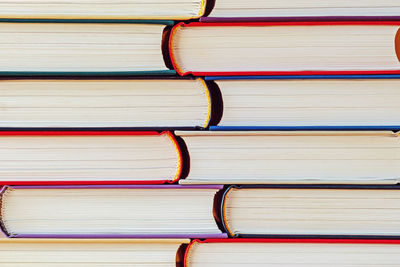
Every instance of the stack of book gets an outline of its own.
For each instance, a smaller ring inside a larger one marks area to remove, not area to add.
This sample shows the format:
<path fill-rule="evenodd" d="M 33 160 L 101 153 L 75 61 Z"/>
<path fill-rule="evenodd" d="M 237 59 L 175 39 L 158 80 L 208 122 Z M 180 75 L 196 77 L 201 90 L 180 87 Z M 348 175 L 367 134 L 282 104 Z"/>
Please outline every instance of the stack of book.
<path fill-rule="evenodd" d="M 308 1 L 238 0 L 62 0 L 0 0 L 0 186 L 0 227 L 4 234 L 0 241 L 0 266 L 181 266 L 188 267 L 239 266 L 331 266 L 348 267 L 371 266 L 397 266 L 400 248 L 400 140 L 397 132 L 400 128 L 400 3 L 396 0 Z"/>

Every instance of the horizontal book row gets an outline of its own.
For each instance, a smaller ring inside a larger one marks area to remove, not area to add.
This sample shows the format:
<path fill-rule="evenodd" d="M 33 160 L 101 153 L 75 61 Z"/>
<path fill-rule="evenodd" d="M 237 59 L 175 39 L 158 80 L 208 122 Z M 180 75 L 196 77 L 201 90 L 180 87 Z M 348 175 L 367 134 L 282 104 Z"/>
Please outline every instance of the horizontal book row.
<path fill-rule="evenodd" d="M 187 186 L 181 185 L 120 185 L 98 186 L 5 186 L 1 192 L 1 228 L 7 237 L 18 238 L 177 238 L 225 238 L 229 237 L 256 238 L 264 237 L 295 238 L 396 238 L 400 237 L 400 191 L 398 186 L 268 186 L 232 186 L 224 188 L 220 185 Z"/>
<path fill-rule="evenodd" d="M 400 129 L 400 104 L 400 90 L 400 75 L 368 76 L 356 76 L 319 76 L 283 77 L 279 76 L 249 77 L 208 77 L 204 79 L 150 77 L 114 79 L 17 79 L 0 80 L 1 128 L 49 128 L 87 128 L 125 127 L 140 129 L 186 129 L 193 128 L 230 129 L 307 129 L 377 129 L 396 130 Z"/>
<path fill-rule="evenodd" d="M 91 0 L 80 1 L 74 0 L 63 1 L 51 0 L 40 0 L 16 1 L 0 1 L 0 18 L 45 18 L 68 19 L 162 19 L 176 19 L 180 20 L 198 18 L 202 16 L 209 16 L 208 20 L 231 20 L 240 18 L 244 20 L 259 19 L 274 19 L 291 16 L 297 17 L 312 16 L 359 16 L 363 19 L 373 16 L 400 16 L 400 4 L 395 0 L 361 0 L 325 2 L 314 0 L 301 0 L 281 1 L 267 0 L 263 1 L 257 0 L 173 0 L 149 0 L 145 1 L 139 0 L 120 1 L 112 0 L 105 1 Z"/>
<path fill-rule="evenodd" d="M 65 22 L 59 23 L 42 21 L 26 23 L 0 22 L 0 57 L 2 61 L 0 71 L 2 75 L 102 75 L 174 74 L 177 72 L 181 75 L 235 75 L 326 74 L 387 74 L 400 73 L 400 63 L 398 58 L 400 47 L 399 21 L 332 21 L 319 22 L 307 21 L 303 22 L 209 23 L 193 22 L 188 24 L 180 23 L 176 25 L 171 21 L 149 21 L 144 24 L 132 22 L 118 23 Z"/>
<path fill-rule="evenodd" d="M 400 146 L 398 133 L 387 131 L 189 131 L 161 132 L 99 131 L 18 131 L 14 132 L 2 131 L 0 135 L 0 184 L 14 185 L 19 184 L 130 184 L 165 183 L 200 184 L 292 184 L 300 183 L 319 184 L 397 184 L 400 176 Z"/>
<path fill-rule="evenodd" d="M 295 239 L 233 239 L 228 240 L 218 239 L 196 240 L 176 239 L 162 240 L 154 239 L 150 240 L 114 239 L 51 239 L 1 239 L 0 244 L 0 265 L 28 267 L 35 266 L 113 266 L 117 267 L 130 266 L 197 267 L 258 266 L 310 266 L 314 265 L 323 266 L 353 267 L 362 266 L 396 266 L 398 262 L 398 255 L 400 248 L 399 240 L 379 240 L 307 239 L 303 240 Z"/>

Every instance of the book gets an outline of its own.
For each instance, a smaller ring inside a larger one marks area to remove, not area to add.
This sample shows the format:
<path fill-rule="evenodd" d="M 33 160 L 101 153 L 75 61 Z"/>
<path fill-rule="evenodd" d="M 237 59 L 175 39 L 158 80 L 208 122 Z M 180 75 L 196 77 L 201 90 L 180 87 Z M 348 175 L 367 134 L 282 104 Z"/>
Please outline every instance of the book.
<path fill-rule="evenodd" d="M 21 238 L 19 239 L 0 239 L 0 264 L 3 266 L 18 266 L 22 267 L 43 266 L 113 266 L 118 267 L 127 266 L 175 266 L 179 259 L 176 257 L 179 255 L 180 247 L 190 242 L 190 240 L 184 239 L 25 239 Z"/>
<path fill-rule="evenodd" d="M 391 240 L 335 239 L 254 239 L 239 238 L 241 239 L 229 239 L 223 240 L 217 239 L 195 240 L 190 243 L 186 250 L 184 265 L 186 267 L 195 267 L 206 266 L 210 267 L 225 266 L 264 266 L 268 267 L 277 266 L 293 266 L 297 267 L 314 266 L 330 266 L 347 267 L 370 266 L 394 266 L 398 264 L 398 257 L 400 240 Z"/>
<path fill-rule="evenodd" d="M 182 154 L 175 138 L 170 132 L 163 132 L 103 131 L 0 131 L 0 149 L 1 153 L 0 174 L 0 184 L 12 185 L 19 184 L 120 184 L 172 183 L 178 180 L 182 171 Z"/>
<path fill-rule="evenodd" d="M 311 237 L 309 236 L 342 237 L 396 238 L 400 236 L 399 226 L 400 218 L 400 207 L 399 203 L 400 193 L 398 186 L 352 186 L 346 187 L 322 186 L 316 187 L 308 186 L 282 186 L 270 187 L 232 186 L 224 193 L 221 206 L 223 224 L 230 236 L 239 237 L 286 236 Z"/>
<path fill-rule="evenodd" d="M 369 1 L 365 0 L 356 0 L 351 2 L 339 1 L 332 3 L 323 3 L 316 1 L 310 1 L 306 2 L 298 0 L 287 2 L 259 1 L 252 0 L 246 2 L 235 0 L 220 0 L 216 1 L 196 0 L 162 1 L 140 1 L 136 0 L 120 1 L 111 0 L 102 2 L 91 0 L 82 1 L 70 0 L 63 2 L 52 0 L 41 1 L 37 0 L 27 1 L 0 1 L 0 19 L 7 19 L 132 19 L 163 19 L 186 20 L 199 18 L 203 21 L 230 20 L 262 20 L 282 18 L 291 19 L 307 18 L 314 17 L 321 19 L 325 17 L 336 18 L 354 18 L 363 19 L 385 17 L 398 18 L 400 13 L 400 5 L 394 0 L 382 2 L 378 0 Z M 206 12 L 209 17 L 202 17 Z"/>
<path fill-rule="evenodd" d="M 190 167 L 189 173 L 178 182 L 182 184 L 397 184 L 400 173 L 399 165 L 400 157 L 398 150 L 400 145 L 398 134 L 388 131 L 175 131 L 175 134 L 183 139 L 187 147 Z"/>
<path fill-rule="evenodd" d="M 91 75 L 103 75 L 107 76 L 114 75 L 167 75 L 176 73 L 166 66 L 162 49 L 164 36 L 168 30 L 167 25 L 173 25 L 172 21 L 149 21 L 145 23 L 130 22 L 96 23 L 85 21 L 58 22 L 52 21 L 30 21 L 19 23 L 1 21 L 0 26 L 0 55 L 2 62 L 0 69 L 0 75 L 12 76 L 53 75 L 57 76 L 66 75 L 74 76 Z"/>
<path fill-rule="evenodd" d="M 91 0 L 80 1 L 74 0 L 61 1 L 53 0 L 41 0 L 21 1 L 18 0 L 14 1 L 0 1 L 0 18 L 21 19 L 168 19 L 181 20 L 192 19 L 200 17 L 204 14 L 206 1 L 204 0 L 185 0 L 163 1 L 148 0 L 144 1 L 138 0 L 130 0 L 126 1 L 116 0 L 109 0 L 105 1 Z"/>
<path fill-rule="evenodd" d="M 154 79 L 150 76 L 132 79 L 12 79 L 0 81 L 0 102 L 3 106 L 0 121 L 0 127 L 5 128 L 94 128 L 118 127 L 144 129 L 150 128 L 155 129 L 198 128 L 207 127 L 211 116 L 211 100 L 208 87 L 202 79 L 168 79 L 160 77 Z"/>
<path fill-rule="evenodd" d="M 80 265 L 91 266 L 104 266 L 108 265 L 117 266 L 183 266 L 187 267 L 206 266 L 250 265 L 259 266 L 282 266 L 286 265 L 295 266 L 324 265 L 333 264 L 340 267 L 352 267 L 364 265 L 383 266 L 392 266 L 397 264 L 397 258 L 399 247 L 399 240 L 328 239 L 251 239 L 247 238 L 235 239 L 208 239 L 202 240 L 196 239 L 192 241 L 185 239 L 33 239 L 18 238 L 20 239 L 0 239 L 0 262 L 5 266 L 9 265 L 28 266 Z"/>
<path fill-rule="evenodd" d="M 81 78 L 69 79 L 41 78 L 7 79 L 0 82 L 0 101 L 4 106 L 0 120 L 0 128 L 6 129 L 23 128 L 67 128 L 126 128 L 140 130 L 154 129 L 159 130 L 206 128 L 213 130 L 248 130 L 325 129 L 360 130 L 358 129 L 400 130 L 400 122 L 396 115 L 400 111 L 397 106 L 399 75 L 351 76 L 318 77 L 310 76 L 293 77 L 289 76 L 260 76 L 206 77 L 207 84 L 202 78 L 168 78 L 161 76 L 148 76 L 129 78 Z"/>
<path fill-rule="evenodd" d="M 399 75 L 375 76 L 329 76 L 310 76 L 294 77 L 290 76 L 220 77 L 206 77 L 207 81 L 212 81 L 217 85 L 222 96 L 223 108 L 221 118 L 216 126 L 210 128 L 214 130 L 223 129 L 255 129 L 275 129 L 280 127 L 315 128 L 323 127 L 340 128 L 350 127 L 371 129 L 373 127 L 377 127 L 389 129 L 400 129 L 400 120 L 397 115 L 400 111 L 398 104 L 400 100 L 400 93 L 398 89 L 400 85 Z"/>
<path fill-rule="evenodd" d="M 214 196 L 223 186 L 207 186 L 149 185 L 123 186 L 112 185 L 108 186 L 10 186 L 2 188 L 1 203 L 1 228 L 8 237 L 35 238 L 57 237 L 62 238 L 201 238 L 222 238 L 227 236 L 218 227 L 213 212 Z"/>
<path fill-rule="evenodd" d="M 337 74 L 391 74 L 400 73 L 400 63 L 398 57 L 400 33 L 398 33 L 400 22 L 396 21 L 348 21 L 310 22 L 301 22 L 206 23 L 193 22 L 188 24 L 180 23 L 172 28 L 169 47 L 171 59 L 176 70 L 181 75 L 193 74 L 198 76 L 227 75 L 242 75 Z"/>
<path fill-rule="evenodd" d="M 310 16 L 316 20 L 322 20 L 329 16 L 330 19 L 353 18 L 359 20 L 375 18 L 375 19 L 400 18 L 400 5 L 398 1 L 394 0 L 385 1 L 375 0 L 359 0 L 347 1 L 343 0 L 331 2 L 327 2 L 312 0 L 275 1 L 271 0 L 262 1 L 252 0 L 247 1 L 233 0 L 216 0 L 210 14 L 206 17 L 202 18 L 202 21 L 237 21 L 275 20 L 279 19 L 286 20 L 298 20 L 302 18 L 310 19 Z"/>

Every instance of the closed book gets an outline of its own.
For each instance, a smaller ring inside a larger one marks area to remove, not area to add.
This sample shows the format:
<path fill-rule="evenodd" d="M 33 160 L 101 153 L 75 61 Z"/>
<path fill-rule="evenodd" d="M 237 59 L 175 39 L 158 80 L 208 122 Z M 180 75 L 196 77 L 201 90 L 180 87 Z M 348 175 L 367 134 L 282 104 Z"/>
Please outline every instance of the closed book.
<path fill-rule="evenodd" d="M 227 266 L 231 265 L 282 266 L 288 265 L 297 267 L 317 264 L 321 265 L 334 264 L 341 267 L 353 267 L 362 265 L 391 266 L 396 264 L 399 247 L 399 240 L 327 239 L 252 239 L 248 238 L 234 239 L 208 239 L 202 240 L 196 239 L 191 242 L 187 239 L 53 239 L 21 239 L 0 239 L 0 263 L 4 265 L 33 266 L 75 265 L 96 266 L 163 266 L 167 267 L 184 266 Z"/>
<path fill-rule="evenodd" d="M 180 256 L 181 247 L 190 242 L 190 240 L 184 239 L 60 239 L 56 238 L 52 239 L 6 239 L 4 238 L 0 240 L 0 264 L 3 266 L 18 266 L 22 267 L 43 266 L 111 266 L 119 267 L 128 266 L 156 266 L 175 267 Z"/>
<path fill-rule="evenodd" d="M 174 131 L 185 141 L 190 161 L 190 169 L 186 178 L 179 180 L 181 184 L 320 184 L 397 184 L 400 173 L 399 165 L 400 159 L 398 152 L 400 143 L 398 134 L 390 131 Z"/>
<path fill-rule="evenodd" d="M 336 237 L 353 238 L 357 237 L 370 238 L 398 238 L 400 234 L 399 228 L 400 224 L 400 207 L 399 203 L 400 193 L 398 186 L 304 186 L 297 185 L 293 186 L 277 185 L 268 187 L 260 186 L 232 186 L 225 191 L 221 206 L 221 217 L 226 230 L 230 236 L 241 237 L 313 237 L 322 236 L 331 238 Z"/>
<path fill-rule="evenodd" d="M 400 72 L 400 63 L 398 58 L 400 33 L 398 34 L 400 22 L 396 21 L 328 21 L 322 22 L 307 21 L 303 22 L 259 22 L 237 23 L 178 23 L 172 30 L 170 38 L 170 56 L 175 68 L 180 75 L 194 74 L 199 76 L 208 75 L 252 75 L 337 74 L 394 74 Z"/>
<path fill-rule="evenodd" d="M 219 89 L 223 108 L 219 122 L 211 126 L 211 130 L 242 129 L 292 129 L 296 130 L 303 129 L 388 129 L 390 130 L 400 129 L 400 120 L 397 115 L 400 111 L 399 104 L 400 93 L 398 89 L 400 82 L 400 75 L 360 75 L 324 76 L 251 76 L 205 77 L 209 81 L 213 81 Z"/>
<path fill-rule="evenodd" d="M 202 21 L 252 21 L 275 20 L 295 20 L 308 19 L 323 20 L 327 18 L 332 19 L 353 19 L 357 20 L 376 19 L 400 19 L 400 5 L 398 1 L 394 0 L 381 1 L 379 0 L 356 0 L 348 1 L 342 0 L 331 2 L 326 2 L 314 0 L 303 0 L 281 1 L 268 0 L 262 1 L 252 0 L 248 1 L 232 0 L 216 0 L 210 14 L 206 17 L 202 17 Z"/>
<path fill-rule="evenodd" d="M 257 238 L 259 239 L 238 238 L 240 239 L 228 239 L 224 240 L 218 239 L 194 240 L 187 246 L 184 263 L 186 267 L 195 267 L 206 266 L 210 267 L 229 266 L 264 266 L 268 267 L 283 266 L 301 267 L 310 266 L 330 266 L 347 267 L 370 266 L 395 266 L 398 262 L 398 254 L 400 250 L 400 240 L 392 240 L 378 239 L 374 240 L 352 239 L 265 239 Z"/>
<path fill-rule="evenodd" d="M 113 78 L 95 79 L 9 79 L 0 81 L 0 102 L 2 106 L 0 121 L 0 128 L 106 128 L 155 129 L 200 128 L 207 127 L 211 117 L 211 99 L 209 90 L 203 79 L 177 79 L 147 76 L 147 77 L 117 79 Z"/>
<path fill-rule="evenodd" d="M 169 132 L 140 131 L 142 132 L 126 131 L 0 131 L 0 149 L 1 153 L 0 174 L 0 184 L 14 185 L 19 184 L 123 184 L 173 183 L 179 179 L 182 169 L 182 153 L 174 136 Z"/>
<path fill-rule="evenodd" d="M 8 237 L 43 238 L 47 237 L 72 238 L 214 238 L 219 238 L 227 236 L 218 227 L 213 211 L 215 195 L 223 186 L 190 186 L 168 185 L 124 185 L 94 186 L 7 186 L 2 189 L 1 202 L 1 228 Z M 215 209 L 219 209 L 216 204 Z"/>
<path fill-rule="evenodd" d="M 89 76 L 100 75 L 104 76 L 117 75 L 167 75 L 176 73 L 165 65 L 163 52 L 163 37 L 168 33 L 168 25 L 173 25 L 173 21 L 148 21 L 144 22 L 136 21 L 119 22 L 95 21 L 29 21 L 15 22 L 0 21 L 0 55 L 2 62 L 0 69 L 0 75 L 5 76 Z"/>
<path fill-rule="evenodd" d="M 164 1 L 148 0 L 144 1 L 138 0 L 109 0 L 105 1 L 91 0 L 86 0 L 82 1 L 74 0 L 59 1 L 55 0 L 38 0 L 24 1 L 17 0 L 13 1 L 0 1 L 0 19 L 9 19 L 117 19 L 121 20 L 126 19 L 168 19 L 181 20 L 197 18 L 203 15 L 205 10 L 206 0 L 174 0 Z"/>

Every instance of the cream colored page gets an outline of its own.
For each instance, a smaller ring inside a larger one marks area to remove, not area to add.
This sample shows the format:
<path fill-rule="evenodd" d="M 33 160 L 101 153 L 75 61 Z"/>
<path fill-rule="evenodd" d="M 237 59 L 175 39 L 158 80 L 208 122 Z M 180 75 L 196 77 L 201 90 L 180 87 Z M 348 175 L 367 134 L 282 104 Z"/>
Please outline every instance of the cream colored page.
<path fill-rule="evenodd" d="M 2 109 L 0 124 L 4 127 L 173 127 L 192 127 L 196 126 L 203 127 L 208 123 L 209 109 L 210 109 L 207 89 L 201 80 L 173 80 L 90 80 L 24 80 L 0 81 L 0 105 Z"/>
<path fill-rule="evenodd" d="M 164 242 L 160 240 L 156 240 L 152 242 L 135 241 L 135 240 L 126 241 L 122 240 L 116 241 L 90 240 L 86 240 L 86 242 L 70 240 L 66 242 L 60 241 L 45 241 L 42 239 L 33 239 L 26 241 L 23 238 L 22 241 L 8 242 L 0 242 L 0 264 L 5 267 L 18 266 L 24 267 L 37 266 L 111 266 L 115 267 L 132 266 L 153 266 L 174 267 L 178 247 L 182 244 L 180 240 Z"/>
<path fill-rule="evenodd" d="M 400 190 L 390 190 L 318 189 L 263 189 L 231 189 L 227 195 L 225 205 L 225 218 L 229 229 L 232 234 L 277 234 L 320 235 L 386 235 L 391 236 L 400 234 Z"/>
<path fill-rule="evenodd" d="M 33 71 L 38 72 L 42 71 L 77 72 L 144 71 L 167 70 L 164 63 L 161 49 L 162 33 L 165 25 L 137 24 L 96 24 L 88 23 L 84 24 L 76 23 L 0 23 L 0 56 L 1 60 L 0 71 Z"/>
<path fill-rule="evenodd" d="M 100 136 L 0 136 L 0 181 L 49 181 L 53 182 L 72 181 L 105 181 L 170 180 L 174 179 L 178 171 L 180 159 L 175 146 L 170 137 L 165 135 Z"/>
<path fill-rule="evenodd" d="M 243 134 L 239 132 L 212 132 L 208 134 L 190 135 L 196 132 L 177 132 L 185 141 L 190 155 L 191 167 L 188 177 L 179 183 L 210 183 L 221 184 L 266 183 L 359 183 L 363 184 L 376 183 L 396 183 L 400 173 L 400 158 L 398 137 L 394 134 L 367 134 L 341 135 L 337 135 L 333 132 L 320 132 L 286 135 L 257 132 Z"/>
<path fill-rule="evenodd" d="M 218 125 L 223 126 L 351 126 L 359 125 L 368 126 L 400 125 L 399 113 L 400 93 L 398 89 L 400 81 L 395 79 L 381 79 L 377 80 L 371 79 L 349 79 L 293 80 L 267 80 L 216 80 L 221 91 L 224 104 L 224 109 L 222 119 Z"/>
<path fill-rule="evenodd" d="M 216 234 L 221 233 L 216 224 L 213 214 L 214 196 L 218 189 L 128 189 L 100 189 L 17 189 L 7 189 L 2 199 L 2 221 L 10 235 L 19 234 L 41 234 L 66 235 L 70 234 L 93 235 L 99 234 L 108 235 L 173 235 Z"/>
<path fill-rule="evenodd" d="M 395 36 L 399 27 L 388 25 L 373 25 L 357 26 L 347 25 L 341 26 L 330 25 L 326 26 L 256 26 L 247 27 L 243 26 L 182 27 L 178 28 L 174 36 L 172 49 L 177 63 L 182 72 L 228 72 L 285 71 L 338 71 L 399 70 L 400 64 L 397 58 L 395 48 Z"/>
<path fill-rule="evenodd" d="M 80 18 L 84 19 L 91 18 L 132 19 L 162 19 L 193 18 L 198 17 L 202 9 L 202 5 L 200 0 L 176 0 L 172 1 L 168 0 L 92 0 L 82 0 L 84 1 L 74 0 L 63 1 L 57 0 L 24 0 L 12 1 L 2 0 L 0 3 L 0 17 L 37 18 Z"/>

